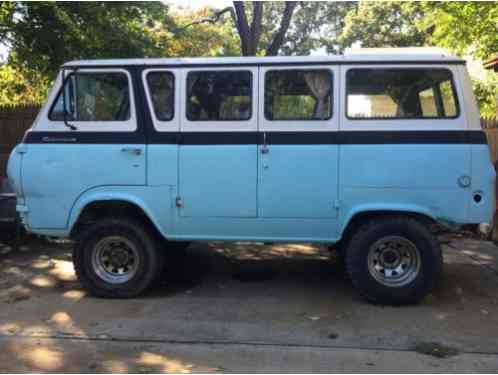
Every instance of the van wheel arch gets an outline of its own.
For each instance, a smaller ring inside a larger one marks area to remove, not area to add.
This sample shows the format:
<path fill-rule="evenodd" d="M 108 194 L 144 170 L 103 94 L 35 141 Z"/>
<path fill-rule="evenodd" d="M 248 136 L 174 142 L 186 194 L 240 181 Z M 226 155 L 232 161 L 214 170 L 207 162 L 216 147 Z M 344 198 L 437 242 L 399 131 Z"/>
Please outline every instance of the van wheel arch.
<path fill-rule="evenodd" d="M 366 211 L 357 213 L 351 217 L 343 231 L 340 241 L 338 243 L 337 249 L 342 257 L 343 256 L 348 243 L 358 228 L 369 221 L 381 218 L 392 217 L 402 217 L 411 218 L 416 220 L 429 228 L 437 223 L 433 218 L 427 215 L 415 212 L 383 210 L 377 211 Z"/>
<path fill-rule="evenodd" d="M 136 204 L 123 200 L 102 200 L 100 201 L 94 201 L 88 204 L 83 208 L 78 217 L 70 232 L 70 237 L 75 240 L 83 230 L 83 229 L 96 222 L 105 218 L 114 217 L 132 218 L 143 223 L 159 238 L 165 239 L 156 226 L 142 208 Z"/>

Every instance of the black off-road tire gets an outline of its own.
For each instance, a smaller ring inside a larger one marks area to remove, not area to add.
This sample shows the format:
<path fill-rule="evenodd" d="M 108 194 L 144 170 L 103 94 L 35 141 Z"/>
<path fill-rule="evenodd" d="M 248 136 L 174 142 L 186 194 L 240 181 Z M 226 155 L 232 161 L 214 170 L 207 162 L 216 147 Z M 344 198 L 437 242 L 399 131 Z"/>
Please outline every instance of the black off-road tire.
<path fill-rule="evenodd" d="M 442 273 L 442 252 L 439 244 L 426 225 L 414 218 L 401 216 L 391 216 L 380 218 L 375 218 L 359 226 L 348 243 L 345 252 L 347 271 L 354 286 L 369 302 L 390 305 L 400 305 L 417 303 L 428 294 Z M 406 285 L 398 286 L 387 286 L 379 282 L 371 275 L 368 265 L 368 254 L 371 246 L 378 240 L 387 236 L 399 236 L 407 239 L 414 244 L 420 256 L 420 268 L 416 277 Z"/>
<path fill-rule="evenodd" d="M 145 292 L 158 277 L 164 263 L 163 258 L 157 248 L 157 237 L 148 226 L 136 220 L 120 217 L 101 218 L 101 220 L 83 229 L 77 236 L 73 254 L 73 261 L 76 274 L 85 289 L 91 294 L 98 297 L 115 298 L 133 298 Z M 92 258 L 95 246 L 101 239 L 114 235 L 122 236 L 133 243 L 138 251 L 140 260 L 136 273 L 130 280 L 119 284 L 112 284 L 99 277 L 92 265 Z"/>

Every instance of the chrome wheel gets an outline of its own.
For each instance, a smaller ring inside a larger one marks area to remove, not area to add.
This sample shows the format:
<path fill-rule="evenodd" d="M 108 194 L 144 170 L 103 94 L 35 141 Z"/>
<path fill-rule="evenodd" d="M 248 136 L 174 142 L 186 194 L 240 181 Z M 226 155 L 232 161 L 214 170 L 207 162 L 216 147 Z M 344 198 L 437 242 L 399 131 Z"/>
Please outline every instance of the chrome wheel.
<path fill-rule="evenodd" d="M 401 287 L 408 284 L 414 280 L 420 272 L 421 262 L 420 252 L 414 244 L 409 240 L 403 237 L 395 236 L 387 236 L 379 239 L 370 247 L 368 255 L 368 269 L 372 277 L 381 284 L 391 287 Z"/>
<path fill-rule="evenodd" d="M 121 236 L 111 236 L 101 240 L 96 244 L 92 258 L 92 265 L 95 272 L 102 280 L 112 284 L 120 284 L 129 281 L 137 272 L 139 264 L 139 254 L 135 244 L 126 238 Z"/>

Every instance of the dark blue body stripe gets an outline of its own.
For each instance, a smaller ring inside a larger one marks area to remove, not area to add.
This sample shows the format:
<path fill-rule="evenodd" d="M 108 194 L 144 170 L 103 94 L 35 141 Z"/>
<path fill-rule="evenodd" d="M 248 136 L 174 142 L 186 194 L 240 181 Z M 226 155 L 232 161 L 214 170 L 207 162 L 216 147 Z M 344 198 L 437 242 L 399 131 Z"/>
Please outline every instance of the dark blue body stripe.
<path fill-rule="evenodd" d="M 487 140 L 484 131 L 363 131 L 303 132 L 266 132 L 266 143 L 278 145 L 349 144 L 486 144 Z M 147 141 L 145 141 L 144 135 L 136 132 L 40 132 L 28 132 L 24 140 L 25 143 L 41 143 L 50 144 L 54 143 L 109 144 L 169 144 L 192 145 L 228 145 L 263 144 L 263 132 L 152 132 L 147 135 Z"/>

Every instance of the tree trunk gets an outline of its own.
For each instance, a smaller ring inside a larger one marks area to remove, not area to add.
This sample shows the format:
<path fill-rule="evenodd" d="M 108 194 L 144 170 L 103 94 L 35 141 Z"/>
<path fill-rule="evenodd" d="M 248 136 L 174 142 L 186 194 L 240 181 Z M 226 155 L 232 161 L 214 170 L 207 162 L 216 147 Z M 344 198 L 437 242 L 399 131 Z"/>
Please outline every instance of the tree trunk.
<path fill-rule="evenodd" d="M 247 56 L 250 54 L 251 38 L 251 34 L 248 23 L 245 11 L 245 6 L 243 1 L 233 1 L 234 6 L 236 15 L 236 25 L 239 35 L 241 42 L 241 51 L 243 56 Z"/>
<path fill-rule="evenodd" d="M 266 51 L 266 56 L 276 56 L 279 50 L 284 42 L 286 33 L 289 27 L 292 16 L 294 10 L 298 3 L 296 2 L 287 1 L 285 5 L 284 14 L 283 14 L 279 30 L 276 33 L 271 43 L 268 47 Z"/>
<path fill-rule="evenodd" d="M 202 23 L 214 23 L 218 22 L 223 14 L 230 12 L 240 38 L 241 44 L 241 54 L 244 56 L 253 56 L 257 55 L 259 42 L 261 37 L 264 2 L 252 2 L 252 18 L 251 25 L 249 25 L 244 1 L 233 1 L 233 8 L 227 7 L 217 12 L 211 17 L 195 21 L 181 28 L 180 30 Z M 293 1 L 286 1 L 283 16 L 279 28 L 272 39 L 271 43 L 266 50 L 266 56 L 277 56 L 278 52 L 285 40 L 285 35 L 289 27 L 294 10 L 298 3 Z"/>
<path fill-rule="evenodd" d="M 249 55 L 254 56 L 256 55 L 260 38 L 261 32 L 262 21 L 263 9 L 263 2 L 255 2 L 253 6 L 253 14 L 251 26 L 251 39 L 250 46 Z"/>

